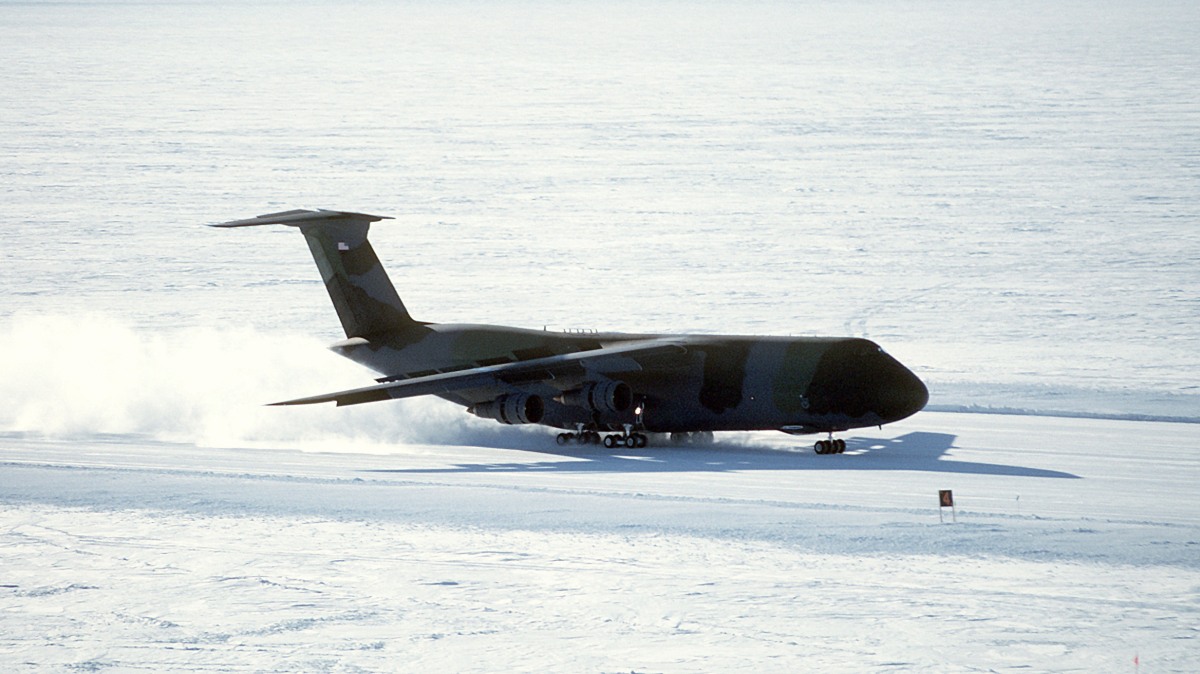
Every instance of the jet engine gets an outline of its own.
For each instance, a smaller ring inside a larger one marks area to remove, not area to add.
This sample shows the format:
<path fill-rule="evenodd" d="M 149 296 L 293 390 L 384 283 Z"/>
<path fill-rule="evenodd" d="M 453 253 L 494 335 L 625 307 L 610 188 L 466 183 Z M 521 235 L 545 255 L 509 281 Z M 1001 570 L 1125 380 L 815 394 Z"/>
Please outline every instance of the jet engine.
<path fill-rule="evenodd" d="M 519 393 L 504 395 L 494 400 L 472 406 L 467 410 L 472 414 L 484 418 L 492 419 L 508 425 L 538 423 L 543 419 L 545 409 L 544 402 L 540 396 L 532 394 Z"/>
<path fill-rule="evenodd" d="M 633 400 L 632 389 L 625 382 L 611 380 L 600 382 L 587 382 L 578 390 L 566 392 L 559 399 L 564 405 L 574 407 L 582 407 L 592 412 L 611 413 L 618 413 L 623 412 L 631 406 Z"/>

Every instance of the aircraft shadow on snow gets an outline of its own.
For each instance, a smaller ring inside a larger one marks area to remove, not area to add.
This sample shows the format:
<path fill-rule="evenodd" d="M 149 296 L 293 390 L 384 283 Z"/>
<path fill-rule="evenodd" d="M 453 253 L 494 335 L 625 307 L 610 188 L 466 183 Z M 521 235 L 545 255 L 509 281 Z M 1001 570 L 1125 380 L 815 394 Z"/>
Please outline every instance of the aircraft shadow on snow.
<path fill-rule="evenodd" d="M 605 448 L 598 446 L 572 446 L 530 447 L 527 439 L 523 451 L 559 456 L 561 461 L 465 463 L 445 468 L 410 469 L 377 469 L 364 472 L 402 474 L 528 473 L 613 473 L 779 471 L 857 470 L 870 471 L 922 471 L 947 473 L 1078 479 L 1077 474 L 1037 468 L 957 460 L 943 457 L 954 447 L 955 435 L 929 432 L 914 432 L 890 439 L 846 437 L 847 448 L 845 454 L 820 456 L 810 451 L 789 451 L 726 441 L 704 447 L 652 446 L 643 449 Z"/>

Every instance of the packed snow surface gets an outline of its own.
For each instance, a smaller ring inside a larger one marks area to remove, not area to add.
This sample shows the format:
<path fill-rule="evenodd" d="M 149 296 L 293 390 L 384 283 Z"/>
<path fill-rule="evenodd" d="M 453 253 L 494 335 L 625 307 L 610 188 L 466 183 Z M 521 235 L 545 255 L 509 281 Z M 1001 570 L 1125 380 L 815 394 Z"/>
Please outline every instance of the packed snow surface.
<path fill-rule="evenodd" d="M 0 3 L 0 196 L 0 671 L 1200 671 L 1200 98 L 1200 4 L 1169 0 L 693 2 L 315 2 Z M 397 217 L 374 226 L 371 239 L 409 308 L 419 320 L 656 332 L 852 335 L 873 338 L 930 384 L 931 409 L 897 425 L 850 433 L 846 455 L 814 456 L 810 440 L 769 433 L 725 434 L 713 447 L 561 451 L 543 429 L 503 428 L 436 400 L 280 409 L 262 403 L 367 384 L 371 375 L 321 348 L 342 336 L 305 243 L 287 227 L 221 232 L 200 225 L 299 207 L 339 208 Z M 953 488 L 958 508 L 938 512 L 937 490 Z"/>
<path fill-rule="evenodd" d="M 818 456 L 780 434 L 733 434 L 709 449 L 562 450 L 547 437 L 525 449 L 409 444 L 385 454 L 305 453 L 275 449 L 210 448 L 116 436 L 80 443 L 10 435 L 3 437 L 0 530 L 0 656 L 14 672 L 74 667 L 123 671 L 758 671 L 1131 671 L 1137 655 L 1149 671 L 1195 671 L 1200 643 L 1200 470 L 1196 425 L 929 413 L 886 429 L 849 437 L 846 455 Z M 953 489 L 957 508 L 938 513 L 938 489 Z"/>

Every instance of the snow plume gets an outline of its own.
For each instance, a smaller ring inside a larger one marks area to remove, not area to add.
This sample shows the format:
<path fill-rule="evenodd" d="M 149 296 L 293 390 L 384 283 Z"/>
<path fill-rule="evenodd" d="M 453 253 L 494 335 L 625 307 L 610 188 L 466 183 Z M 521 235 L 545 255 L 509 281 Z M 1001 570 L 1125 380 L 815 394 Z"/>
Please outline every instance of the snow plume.
<path fill-rule="evenodd" d="M 247 328 L 196 328 L 162 331 L 142 330 L 103 315 L 21 315 L 13 316 L 0 332 L 0 429 L 58 437 L 83 437 L 101 434 L 133 434 L 205 445 L 244 443 L 327 450 L 338 449 L 385 451 L 388 445 L 411 443 L 446 443 L 515 446 L 530 443 L 533 430 L 509 428 L 465 414 L 461 408 L 432 397 L 341 408 L 330 405 L 265 407 L 273 401 L 372 384 L 372 374 L 328 351 L 314 338 L 265 333 Z"/>

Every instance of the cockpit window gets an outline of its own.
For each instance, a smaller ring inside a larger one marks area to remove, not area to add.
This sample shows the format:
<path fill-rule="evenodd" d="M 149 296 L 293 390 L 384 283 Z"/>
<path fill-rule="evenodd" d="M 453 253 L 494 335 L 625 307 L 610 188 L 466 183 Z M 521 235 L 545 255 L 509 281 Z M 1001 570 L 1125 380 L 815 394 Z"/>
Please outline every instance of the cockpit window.
<path fill-rule="evenodd" d="M 853 352 L 853 355 L 860 358 L 871 357 L 884 353 L 883 349 L 876 345 L 869 343 L 859 345 Z"/>

